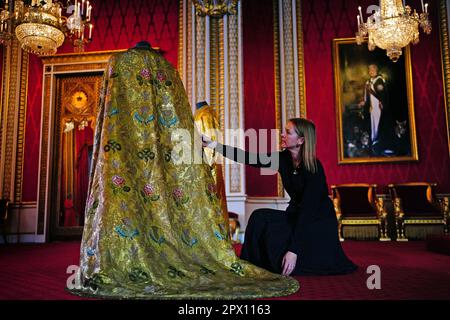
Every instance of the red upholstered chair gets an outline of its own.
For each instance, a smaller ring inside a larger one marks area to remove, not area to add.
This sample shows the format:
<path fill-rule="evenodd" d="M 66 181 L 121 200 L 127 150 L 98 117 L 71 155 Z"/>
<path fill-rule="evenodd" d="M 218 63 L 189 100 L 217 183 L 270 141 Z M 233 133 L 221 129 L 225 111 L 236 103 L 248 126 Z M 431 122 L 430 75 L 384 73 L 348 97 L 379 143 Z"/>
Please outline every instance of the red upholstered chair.
<path fill-rule="evenodd" d="M 384 206 L 384 202 L 382 198 L 376 196 L 376 184 L 371 184 L 360 183 L 356 184 L 340 184 L 331 186 L 332 196 L 335 210 L 339 224 L 339 236 L 341 241 L 346 238 L 363 239 L 377 238 L 381 241 L 388 241 L 392 240 L 387 235 L 387 213 Z"/>
<path fill-rule="evenodd" d="M 393 203 L 395 215 L 397 235 L 397 241 L 406 241 L 409 239 L 419 239 L 424 240 L 428 235 L 448 233 L 450 220 L 449 211 L 449 199 L 445 198 L 441 200 L 438 200 L 435 193 L 436 183 L 422 182 L 394 184 L 388 185 L 390 195 Z"/>

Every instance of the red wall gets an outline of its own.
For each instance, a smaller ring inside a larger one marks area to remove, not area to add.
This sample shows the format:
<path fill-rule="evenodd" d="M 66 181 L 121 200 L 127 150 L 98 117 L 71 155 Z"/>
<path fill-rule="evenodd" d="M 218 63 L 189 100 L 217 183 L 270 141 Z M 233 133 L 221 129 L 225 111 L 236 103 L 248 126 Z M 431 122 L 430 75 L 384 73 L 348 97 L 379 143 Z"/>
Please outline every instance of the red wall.
<path fill-rule="evenodd" d="M 329 184 L 353 182 L 369 182 L 379 184 L 379 192 L 385 192 L 384 187 L 390 182 L 429 181 L 439 182 L 438 192 L 450 192 L 450 187 L 448 147 L 442 81 L 437 0 L 429 3 L 433 28 L 431 35 L 425 35 L 421 32 L 419 45 L 411 47 L 416 124 L 419 158 L 419 162 L 337 165 L 337 148 L 333 70 L 332 65 L 332 38 L 353 37 L 356 29 L 356 17 L 358 4 L 365 8 L 375 2 L 371 0 L 323 0 L 319 1 L 302 1 L 306 82 L 307 114 L 317 125 L 318 137 L 318 154 L 326 169 Z M 178 0 L 147 1 L 143 0 L 94 1 L 94 41 L 86 47 L 86 51 L 97 51 L 129 48 L 141 40 L 148 40 L 155 46 L 161 47 L 169 61 L 176 65 L 178 41 Z M 244 77 L 245 128 L 275 128 L 274 76 L 273 53 L 273 1 L 246 0 L 242 2 L 243 15 Z M 41 103 L 42 69 L 38 58 L 30 59 L 25 155 L 23 200 L 36 201 L 38 161 L 38 149 Z M 251 196 L 276 196 L 276 179 L 272 176 L 259 177 L 259 170 L 246 168 L 247 193 Z M 420 1 L 408 1 L 413 8 L 420 9 Z M 66 45 L 57 52 L 72 52 L 72 48 Z"/>
<path fill-rule="evenodd" d="M 153 47 L 160 47 L 165 57 L 175 66 L 177 66 L 178 48 L 178 28 L 179 0 L 155 0 L 151 1 L 141 0 L 110 0 L 106 1 L 98 0 L 93 0 L 93 20 L 94 26 L 92 43 L 86 46 L 85 51 L 98 51 L 124 49 L 134 46 L 138 42 L 144 40 L 149 41 Z M 37 201 L 37 191 L 39 159 L 39 147 L 42 88 L 42 61 L 34 55 L 30 55 L 29 74 L 29 82 L 27 106 L 27 118 L 25 144 L 25 158 L 23 180 L 23 190 L 22 195 L 23 201 Z M 73 53 L 73 47 L 67 43 L 58 49 L 58 53 Z"/>
<path fill-rule="evenodd" d="M 272 129 L 276 128 L 275 113 L 274 63 L 273 30 L 273 7 L 271 1 L 246 0 L 242 2 L 243 26 L 243 45 L 244 101 L 245 110 L 244 121 L 245 129 Z M 275 196 L 277 193 L 277 180 L 276 175 L 266 176 L 261 176 L 259 169 L 246 166 L 246 178 L 247 194 L 250 196 Z M 246 146 L 249 151 L 254 152 L 258 151 L 253 144 L 250 146 L 247 140 Z M 265 152 L 270 149 L 268 145 L 266 149 L 258 150 L 261 152 Z"/>
<path fill-rule="evenodd" d="M 42 63 L 39 57 L 29 54 L 29 61 L 28 84 L 27 101 L 26 124 L 25 129 L 23 179 L 22 192 L 22 202 L 37 201 L 38 172 L 39 164 L 41 114 L 42 94 Z"/>
<path fill-rule="evenodd" d="M 332 47 L 332 39 L 337 38 L 355 37 L 357 9 L 360 4 L 365 9 L 368 5 L 375 4 L 373 0 L 323 0 L 319 1 L 302 1 L 307 109 L 308 118 L 314 121 L 317 127 L 318 142 L 317 151 L 326 171 L 329 184 L 364 182 L 379 184 L 378 192 L 387 193 L 386 184 L 397 182 L 433 181 L 438 183 L 438 192 L 446 193 L 450 192 L 450 169 L 442 79 L 437 0 L 431 2 L 429 8 L 433 30 L 430 35 L 420 34 L 420 44 L 411 47 L 415 115 L 419 161 L 413 162 L 370 164 L 354 164 L 338 165 L 338 159 Z M 242 3 L 243 9 L 244 74 L 245 122 L 246 128 L 275 128 L 275 122 L 273 47 L 273 14 L 271 1 L 248 0 Z M 258 171 L 251 168 L 246 170 L 247 176 L 247 194 L 253 196 L 265 196 L 276 195 L 276 184 L 272 177 L 260 177 Z M 408 4 L 420 11 L 420 1 L 409 1 Z"/>
<path fill-rule="evenodd" d="M 375 1 L 338 0 L 330 1 L 302 1 L 306 82 L 307 111 L 308 117 L 316 123 L 318 130 L 318 154 L 325 167 L 329 184 L 360 182 L 378 183 L 380 192 L 386 192 L 385 187 L 388 183 L 420 181 L 433 181 L 438 183 L 438 192 L 450 192 L 450 164 L 446 131 L 446 122 L 442 80 L 438 12 L 437 1 L 430 2 L 430 8 L 433 31 L 430 35 L 420 34 L 420 44 L 411 47 L 415 116 L 419 158 L 419 162 L 337 165 L 337 150 L 334 85 L 332 62 L 332 38 L 353 37 L 356 29 L 356 19 L 358 4 L 365 8 Z M 421 11 L 420 1 L 407 1 L 410 6 Z"/>

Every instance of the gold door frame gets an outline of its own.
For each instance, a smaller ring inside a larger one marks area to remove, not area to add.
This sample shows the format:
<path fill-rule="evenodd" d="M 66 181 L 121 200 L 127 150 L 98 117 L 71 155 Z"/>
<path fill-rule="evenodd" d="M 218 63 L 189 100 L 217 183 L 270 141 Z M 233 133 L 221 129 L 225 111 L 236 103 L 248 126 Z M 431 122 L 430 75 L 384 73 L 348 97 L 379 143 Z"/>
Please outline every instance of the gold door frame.
<path fill-rule="evenodd" d="M 64 54 L 47 57 L 42 58 L 43 64 L 43 87 L 41 129 L 38 192 L 38 201 L 37 205 L 38 209 L 37 220 L 37 235 L 44 235 L 47 241 L 49 238 L 49 231 L 54 234 L 65 237 L 78 236 L 82 234 L 83 226 L 71 227 L 60 227 L 55 223 L 59 220 L 52 217 L 59 214 L 60 206 L 60 191 L 57 187 L 60 185 L 59 150 L 61 142 L 59 138 L 60 124 L 56 121 L 59 120 L 57 107 L 58 77 L 63 75 L 80 76 L 88 74 L 102 74 L 106 67 L 108 61 L 112 54 L 126 50 L 109 51 L 71 54 Z"/>

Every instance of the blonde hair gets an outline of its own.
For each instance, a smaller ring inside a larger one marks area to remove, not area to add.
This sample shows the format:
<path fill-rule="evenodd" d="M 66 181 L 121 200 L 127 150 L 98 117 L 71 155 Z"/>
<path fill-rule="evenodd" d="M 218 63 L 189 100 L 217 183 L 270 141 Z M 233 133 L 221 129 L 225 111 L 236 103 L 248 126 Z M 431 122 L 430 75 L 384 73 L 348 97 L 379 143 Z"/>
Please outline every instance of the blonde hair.
<path fill-rule="evenodd" d="M 292 118 L 288 121 L 294 124 L 296 133 L 300 137 L 304 137 L 304 143 L 301 149 L 300 156 L 299 160 L 303 162 L 307 171 L 313 173 L 317 173 L 316 150 L 316 132 L 314 123 L 308 120 L 301 118 Z"/>

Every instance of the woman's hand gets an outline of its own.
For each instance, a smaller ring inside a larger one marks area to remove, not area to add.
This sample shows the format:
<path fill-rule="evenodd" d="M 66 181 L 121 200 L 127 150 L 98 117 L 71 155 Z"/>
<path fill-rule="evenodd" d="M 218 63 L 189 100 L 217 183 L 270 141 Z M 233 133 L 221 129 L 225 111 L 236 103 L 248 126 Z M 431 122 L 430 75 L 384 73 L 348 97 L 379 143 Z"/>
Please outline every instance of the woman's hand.
<path fill-rule="evenodd" d="M 282 262 L 282 269 L 283 267 L 282 275 L 286 275 L 289 276 L 295 268 L 297 259 L 297 254 L 294 253 L 290 251 L 288 251 L 284 256 Z"/>
<path fill-rule="evenodd" d="M 202 134 L 201 139 L 202 137 L 202 145 L 203 147 L 207 147 L 214 148 L 216 143 L 208 137 Z"/>

